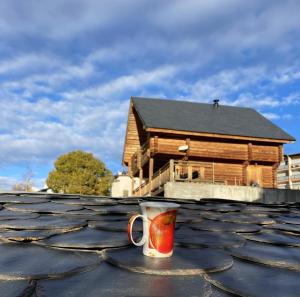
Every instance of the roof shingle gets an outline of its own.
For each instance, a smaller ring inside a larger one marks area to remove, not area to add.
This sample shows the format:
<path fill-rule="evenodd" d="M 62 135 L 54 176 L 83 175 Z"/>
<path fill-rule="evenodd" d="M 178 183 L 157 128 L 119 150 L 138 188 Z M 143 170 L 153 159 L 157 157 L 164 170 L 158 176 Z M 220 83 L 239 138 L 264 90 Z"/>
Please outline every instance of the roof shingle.
<path fill-rule="evenodd" d="M 221 105 L 215 107 L 211 104 L 172 100 L 157 99 L 136 97 L 132 97 L 132 101 L 136 110 L 144 125 L 148 128 L 158 128 L 185 131 L 196 132 L 213 133 L 227 135 L 243 136 L 294 141 L 295 139 L 263 116 L 255 110 L 251 108 L 238 107 Z"/>

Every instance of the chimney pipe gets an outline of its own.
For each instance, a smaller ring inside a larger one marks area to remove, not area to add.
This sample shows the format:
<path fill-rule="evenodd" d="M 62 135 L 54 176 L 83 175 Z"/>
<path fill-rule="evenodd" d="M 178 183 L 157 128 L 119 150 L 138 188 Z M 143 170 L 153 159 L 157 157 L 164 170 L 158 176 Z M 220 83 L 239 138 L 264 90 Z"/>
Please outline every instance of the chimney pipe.
<path fill-rule="evenodd" d="M 214 108 L 218 108 L 219 106 L 219 101 L 221 100 L 217 99 L 214 99 L 213 102 L 213 106 Z"/>

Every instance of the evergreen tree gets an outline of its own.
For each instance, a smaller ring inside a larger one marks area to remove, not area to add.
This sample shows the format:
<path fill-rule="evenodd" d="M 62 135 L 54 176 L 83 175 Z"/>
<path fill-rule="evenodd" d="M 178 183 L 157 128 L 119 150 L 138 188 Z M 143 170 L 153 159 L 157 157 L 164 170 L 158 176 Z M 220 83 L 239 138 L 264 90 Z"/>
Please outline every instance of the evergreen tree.
<path fill-rule="evenodd" d="M 93 154 L 77 150 L 60 156 L 55 162 L 55 169 L 49 173 L 46 183 L 54 192 L 59 193 L 95 195 L 108 195 L 111 185 L 113 177 L 111 171 L 106 168 L 104 163 L 93 156 Z"/>

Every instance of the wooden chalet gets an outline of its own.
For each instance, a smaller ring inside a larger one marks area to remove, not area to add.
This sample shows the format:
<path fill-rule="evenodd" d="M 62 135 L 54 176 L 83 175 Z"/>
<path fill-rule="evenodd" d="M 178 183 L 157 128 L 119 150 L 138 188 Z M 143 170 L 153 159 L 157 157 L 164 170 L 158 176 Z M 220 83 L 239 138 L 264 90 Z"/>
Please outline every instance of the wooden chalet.
<path fill-rule="evenodd" d="M 268 188 L 276 188 L 276 171 L 283 157 L 283 144 L 292 142 L 296 140 L 252 108 L 247 108 L 219 105 L 217 101 L 213 104 L 196 103 L 183 101 L 131 97 L 123 156 L 123 164 L 128 167 L 130 177 L 139 177 L 139 187 L 134 189 L 132 184 L 133 195 L 145 196 L 150 195 L 163 195 L 164 184 L 168 182 L 185 182 L 214 183 L 230 185 L 258 186 Z"/>

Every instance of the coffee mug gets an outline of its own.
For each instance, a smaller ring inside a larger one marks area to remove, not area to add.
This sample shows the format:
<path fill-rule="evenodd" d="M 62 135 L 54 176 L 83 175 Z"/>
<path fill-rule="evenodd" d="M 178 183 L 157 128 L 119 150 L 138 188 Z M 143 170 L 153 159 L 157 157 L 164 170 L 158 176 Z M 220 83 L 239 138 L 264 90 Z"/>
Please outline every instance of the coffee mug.
<path fill-rule="evenodd" d="M 154 257 L 169 257 L 173 254 L 173 250 L 174 234 L 177 210 L 181 206 L 175 203 L 159 202 L 141 202 L 140 205 L 143 214 L 137 214 L 132 216 L 129 221 L 128 226 L 128 237 L 130 242 L 137 246 L 143 246 L 143 254 L 147 256 Z M 132 229 L 134 221 L 138 218 L 142 218 L 143 222 L 143 234 L 142 238 L 139 242 L 135 242 L 132 236 Z"/>

